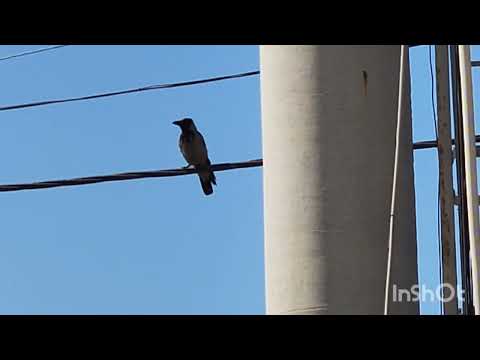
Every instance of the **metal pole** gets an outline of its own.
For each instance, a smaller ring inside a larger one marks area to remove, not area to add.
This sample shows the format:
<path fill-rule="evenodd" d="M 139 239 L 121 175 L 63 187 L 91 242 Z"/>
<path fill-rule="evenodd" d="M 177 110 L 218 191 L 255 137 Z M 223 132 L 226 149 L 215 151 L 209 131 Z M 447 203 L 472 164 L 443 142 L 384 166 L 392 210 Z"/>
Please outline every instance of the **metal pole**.
<path fill-rule="evenodd" d="M 436 45 L 435 50 L 436 72 L 437 107 L 438 123 L 438 144 L 439 166 L 440 194 L 440 209 L 441 231 L 442 255 L 442 281 L 444 293 L 443 294 L 443 313 L 446 315 L 456 315 L 458 312 L 456 266 L 455 236 L 454 229 L 454 197 L 453 186 L 452 163 L 451 127 L 450 110 L 448 56 L 448 47 L 445 45 Z"/>
<path fill-rule="evenodd" d="M 466 190 L 465 179 L 465 164 L 463 148 L 464 149 L 462 111 L 462 107 L 460 93 L 460 81 L 458 51 L 458 45 L 450 45 L 450 59 L 452 87 L 452 100 L 455 135 L 455 158 L 456 166 L 457 188 L 458 197 L 460 201 L 457 208 L 459 217 L 459 236 L 461 260 L 462 278 L 462 288 L 464 292 L 463 313 L 465 315 L 473 314 L 470 267 L 469 256 L 469 240 L 467 208 L 465 194 Z"/>
<path fill-rule="evenodd" d="M 383 314 L 387 258 L 388 224 L 391 195 L 398 94 L 400 46 L 260 46 L 264 196 L 266 296 L 268 314 Z M 413 180 L 413 159 L 408 79 L 406 85 L 405 118 L 402 122 L 399 164 L 398 192 L 403 195 L 397 201 L 395 238 L 402 240 L 394 243 L 392 265 L 392 288 L 409 289 L 418 283 Z M 389 312 L 393 314 L 418 314 L 418 303 L 404 298 L 396 301 L 392 297 Z M 408 67 L 405 76 L 409 79 Z"/>
<path fill-rule="evenodd" d="M 479 267 L 480 257 L 480 252 L 479 209 L 476 158 L 474 115 L 472 89 L 471 64 L 470 49 L 469 45 L 459 45 L 459 62 L 461 85 L 463 120 L 464 139 L 465 173 L 468 216 L 470 245 L 470 256 L 472 272 L 472 280 L 473 300 L 474 310 L 476 315 L 480 315 L 480 304 L 479 289 L 480 271 Z"/>

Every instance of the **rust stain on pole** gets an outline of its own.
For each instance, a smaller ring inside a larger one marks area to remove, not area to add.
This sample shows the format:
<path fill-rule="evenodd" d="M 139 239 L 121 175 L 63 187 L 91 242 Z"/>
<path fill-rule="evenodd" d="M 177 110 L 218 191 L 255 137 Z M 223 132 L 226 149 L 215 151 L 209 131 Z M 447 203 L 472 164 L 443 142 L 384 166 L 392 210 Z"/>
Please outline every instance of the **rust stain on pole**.
<path fill-rule="evenodd" d="M 368 74 L 366 70 L 362 70 L 363 80 L 364 94 L 366 97 L 367 93 L 368 78 Z"/>

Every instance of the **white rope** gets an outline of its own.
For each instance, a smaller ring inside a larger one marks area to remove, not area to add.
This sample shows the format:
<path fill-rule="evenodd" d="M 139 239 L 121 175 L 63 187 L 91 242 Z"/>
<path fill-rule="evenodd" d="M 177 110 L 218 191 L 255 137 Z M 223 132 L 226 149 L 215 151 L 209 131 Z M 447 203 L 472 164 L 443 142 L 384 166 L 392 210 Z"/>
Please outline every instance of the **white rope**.
<path fill-rule="evenodd" d="M 404 80 L 405 62 L 408 49 L 406 45 L 401 45 L 399 78 L 399 91 L 398 100 L 397 119 L 396 134 L 395 153 L 393 177 L 392 195 L 391 202 L 389 225 L 388 254 L 385 292 L 384 315 L 388 315 L 389 295 L 391 276 L 392 251 L 393 245 L 394 222 L 396 199 L 399 156 L 399 152 L 401 121 L 403 114 Z"/>

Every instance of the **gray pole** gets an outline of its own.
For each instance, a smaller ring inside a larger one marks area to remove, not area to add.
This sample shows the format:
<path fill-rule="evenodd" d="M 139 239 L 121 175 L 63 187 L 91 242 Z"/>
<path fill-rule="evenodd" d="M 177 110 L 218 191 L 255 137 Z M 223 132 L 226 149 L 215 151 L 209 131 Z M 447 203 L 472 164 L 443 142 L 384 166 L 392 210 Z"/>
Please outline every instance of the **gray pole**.
<path fill-rule="evenodd" d="M 476 157 L 475 132 L 472 82 L 470 49 L 469 45 L 459 45 L 459 59 L 460 77 L 463 120 L 465 165 L 465 174 L 467 201 L 470 247 L 470 255 L 472 274 L 473 303 L 475 311 L 475 315 L 480 315 L 480 239 L 479 208 Z"/>
<path fill-rule="evenodd" d="M 267 314 L 383 314 L 387 258 L 389 208 L 391 199 L 399 77 L 400 46 L 260 46 L 263 149 L 266 289 Z M 419 312 L 418 302 L 399 301 L 398 290 L 408 289 L 417 284 L 417 265 L 413 175 L 413 163 L 409 82 L 407 79 L 405 107 L 400 148 L 397 211 L 392 266 L 392 301 L 388 307 L 391 314 L 415 314 Z"/>
<path fill-rule="evenodd" d="M 448 54 L 448 47 L 445 45 L 435 45 L 437 111 L 438 117 L 438 153 L 439 157 L 440 201 L 441 236 L 442 250 L 442 281 L 444 292 L 443 313 L 446 315 L 454 315 L 458 314 L 456 259 L 454 228 L 454 192 L 453 194 L 452 156 L 450 106 L 449 87 Z"/>
<path fill-rule="evenodd" d="M 452 104 L 454 124 L 455 142 L 455 147 L 456 179 L 459 202 L 457 210 L 459 217 L 459 231 L 460 259 L 462 282 L 462 288 L 464 292 L 462 302 L 463 315 L 470 315 L 474 314 L 472 298 L 471 270 L 469 257 L 470 249 L 468 214 L 466 194 L 465 167 L 463 128 L 462 103 L 461 99 L 458 45 L 449 45 L 452 88 Z"/>

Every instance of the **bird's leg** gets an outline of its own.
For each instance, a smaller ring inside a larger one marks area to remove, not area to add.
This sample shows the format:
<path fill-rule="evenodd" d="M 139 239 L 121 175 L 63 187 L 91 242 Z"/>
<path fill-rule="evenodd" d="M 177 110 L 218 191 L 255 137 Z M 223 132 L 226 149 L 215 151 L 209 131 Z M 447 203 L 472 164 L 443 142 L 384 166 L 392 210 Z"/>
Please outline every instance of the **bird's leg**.
<path fill-rule="evenodd" d="M 189 164 L 187 164 L 187 166 L 182 167 L 182 169 L 186 169 L 193 168 L 193 165 Z"/>

